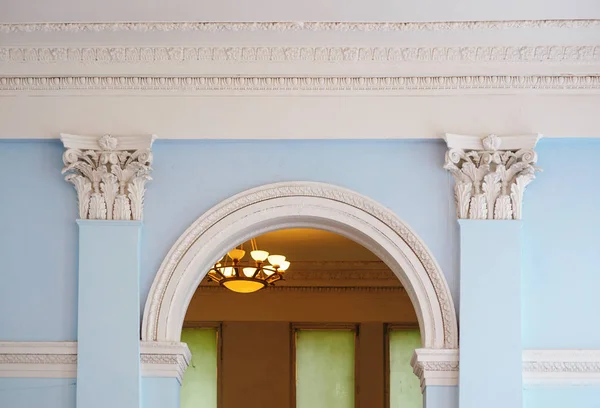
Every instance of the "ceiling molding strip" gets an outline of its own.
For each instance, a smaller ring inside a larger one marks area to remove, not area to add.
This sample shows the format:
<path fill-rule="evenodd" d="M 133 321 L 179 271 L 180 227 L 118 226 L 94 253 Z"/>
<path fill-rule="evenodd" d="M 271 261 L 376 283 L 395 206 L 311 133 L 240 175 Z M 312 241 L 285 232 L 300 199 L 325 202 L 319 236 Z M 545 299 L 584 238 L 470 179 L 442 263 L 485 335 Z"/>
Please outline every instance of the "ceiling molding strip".
<path fill-rule="evenodd" d="M 163 91 L 171 93 L 175 91 L 191 92 L 222 91 L 242 91 L 246 92 L 281 91 L 350 91 L 355 92 L 366 91 L 391 92 L 477 90 L 596 90 L 600 89 L 600 76 L 594 75 L 583 76 L 451 76 L 429 77 L 290 77 L 278 76 L 231 77 L 215 77 L 141 76 L 38 76 L 0 77 L 0 93 L 19 91 L 31 92 L 36 91 Z"/>
<path fill-rule="evenodd" d="M 298 62 L 315 63 L 364 63 L 389 64 L 437 62 L 452 63 L 571 63 L 578 64 L 600 62 L 600 45 L 522 45 L 520 46 L 461 46 L 409 47 L 295 46 L 212 46 L 196 47 L 174 46 L 149 46 L 41 47 L 33 46 L 0 48 L 0 64 L 14 63 L 19 64 L 37 64 L 70 63 L 102 65 L 107 64 L 140 64 L 201 62 L 264 63 Z"/>
<path fill-rule="evenodd" d="M 10 23 L 0 24 L 0 33 L 63 32 L 75 33 L 80 32 L 177 32 L 199 31 L 204 32 L 222 32 L 226 31 L 239 32 L 271 31 L 280 32 L 292 31 L 321 32 L 358 32 L 433 31 L 478 30 L 537 29 L 554 28 L 567 29 L 596 27 L 600 26 L 600 20 L 594 19 L 585 19 L 581 20 L 512 20 L 508 21 L 420 22 L 67 22 L 45 23 Z"/>

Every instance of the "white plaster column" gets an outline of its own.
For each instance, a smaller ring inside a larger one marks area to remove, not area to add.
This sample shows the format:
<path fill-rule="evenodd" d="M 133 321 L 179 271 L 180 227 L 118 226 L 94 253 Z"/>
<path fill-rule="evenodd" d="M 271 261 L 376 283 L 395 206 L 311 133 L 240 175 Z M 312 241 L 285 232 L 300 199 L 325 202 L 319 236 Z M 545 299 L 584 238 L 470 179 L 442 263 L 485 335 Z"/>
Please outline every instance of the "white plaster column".
<path fill-rule="evenodd" d="M 78 313 L 77 406 L 88 408 L 125 408 L 140 407 L 141 399 L 140 381 L 139 282 L 140 256 L 140 243 L 145 185 L 150 178 L 153 136 L 127 137 L 119 138 L 107 135 L 100 138 L 62 134 L 61 138 L 66 149 L 63 158 L 65 179 L 73 184 L 77 193 L 79 213 Z"/>
<path fill-rule="evenodd" d="M 540 136 L 532 135 L 501 137 L 493 135 L 484 138 L 446 134 L 445 139 L 449 147 L 444 167 L 455 177 L 455 196 L 460 228 L 460 296 L 459 331 L 460 337 L 459 408 L 501 408 L 522 406 L 521 280 L 521 225 L 523 198 L 526 186 L 535 178 L 537 155 L 533 150 Z"/>

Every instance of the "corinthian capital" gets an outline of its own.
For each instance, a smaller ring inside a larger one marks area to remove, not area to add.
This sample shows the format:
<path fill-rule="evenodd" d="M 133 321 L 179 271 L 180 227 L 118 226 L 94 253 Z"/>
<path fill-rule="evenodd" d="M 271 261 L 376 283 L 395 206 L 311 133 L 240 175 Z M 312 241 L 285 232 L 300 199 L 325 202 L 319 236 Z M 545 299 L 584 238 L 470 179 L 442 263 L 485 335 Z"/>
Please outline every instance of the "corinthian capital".
<path fill-rule="evenodd" d="M 98 137 L 61 134 L 61 139 L 66 149 L 63 156 L 65 180 L 72 183 L 76 189 L 79 208 L 79 218 L 84 219 L 111 220 L 141 220 L 146 182 L 151 179 L 150 175 L 152 159 L 151 147 L 156 136 L 132 136 L 116 137 L 108 135 Z"/>
<path fill-rule="evenodd" d="M 504 137 L 493 135 L 482 137 L 446 134 L 444 138 L 448 146 L 444 168 L 452 173 L 455 179 L 455 196 L 458 219 L 493 219 L 500 220 L 521 219 L 523 196 L 526 186 L 535 178 L 537 155 L 534 149 L 541 135 L 508 136 Z"/>

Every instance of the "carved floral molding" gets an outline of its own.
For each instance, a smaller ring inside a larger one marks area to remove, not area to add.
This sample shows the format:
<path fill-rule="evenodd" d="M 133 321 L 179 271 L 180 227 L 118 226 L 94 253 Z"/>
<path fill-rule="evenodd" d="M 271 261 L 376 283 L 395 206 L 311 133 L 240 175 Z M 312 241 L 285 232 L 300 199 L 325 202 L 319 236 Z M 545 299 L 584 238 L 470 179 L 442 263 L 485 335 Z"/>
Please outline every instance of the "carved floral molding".
<path fill-rule="evenodd" d="M 150 173 L 153 156 L 150 148 L 156 136 L 115 137 L 108 135 L 97 138 L 96 137 L 61 134 L 61 139 L 66 149 L 63 156 L 65 180 L 73 184 L 77 193 L 80 219 L 109 220 L 142 220 L 143 206 L 146 182 L 151 180 Z"/>
<path fill-rule="evenodd" d="M 591 63 L 600 61 L 600 46 L 579 45 L 567 46 L 554 45 L 550 46 L 500 46 L 426 47 L 352 47 L 316 46 L 318 47 L 280 46 L 182 47 L 178 46 L 168 47 L 147 46 L 141 47 L 0 47 L 0 63 L 58 63 L 62 62 L 88 64 L 119 64 L 169 62 L 177 63 L 198 61 L 211 62 L 223 61 L 244 63 L 287 62 L 333 63 L 348 62 L 388 63 L 393 64 L 412 62 L 449 62 L 472 63 L 492 62 L 517 63 L 533 62 L 540 63 Z"/>
<path fill-rule="evenodd" d="M 500 137 L 493 134 L 484 138 L 446 134 L 445 139 L 449 149 L 446 154 L 444 167 L 455 177 L 455 196 L 458 219 L 491 219 L 500 220 L 521 219 L 523 198 L 526 186 L 535 178 L 537 155 L 533 149 L 541 136 L 539 135 Z"/>

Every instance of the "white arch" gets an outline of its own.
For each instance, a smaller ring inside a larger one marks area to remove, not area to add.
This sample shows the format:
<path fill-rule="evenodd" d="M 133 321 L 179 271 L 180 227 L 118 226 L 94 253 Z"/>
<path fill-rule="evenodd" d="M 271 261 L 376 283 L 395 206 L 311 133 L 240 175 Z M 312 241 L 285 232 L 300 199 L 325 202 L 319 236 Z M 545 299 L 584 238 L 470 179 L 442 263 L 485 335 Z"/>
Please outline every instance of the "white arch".
<path fill-rule="evenodd" d="M 327 184 L 311 182 L 287 182 L 267 185 L 248 190 L 222 202 L 205 213 L 190 226 L 171 248 L 155 278 L 145 306 L 142 327 L 142 341 L 179 341 L 184 317 L 189 303 L 197 287 L 210 268 L 227 250 L 255 236 L 274 230 L 299 227 L 324 229 L 347 237 L 369 249 L 391 268 L 408 292 L 418 317 L 424 348 L 458 348 L 458 334 L 455 310 L 445 278 L 436 262 L 424 244 L 408 226 L 391 211 L 380 204 L 353 191 Z"/>

